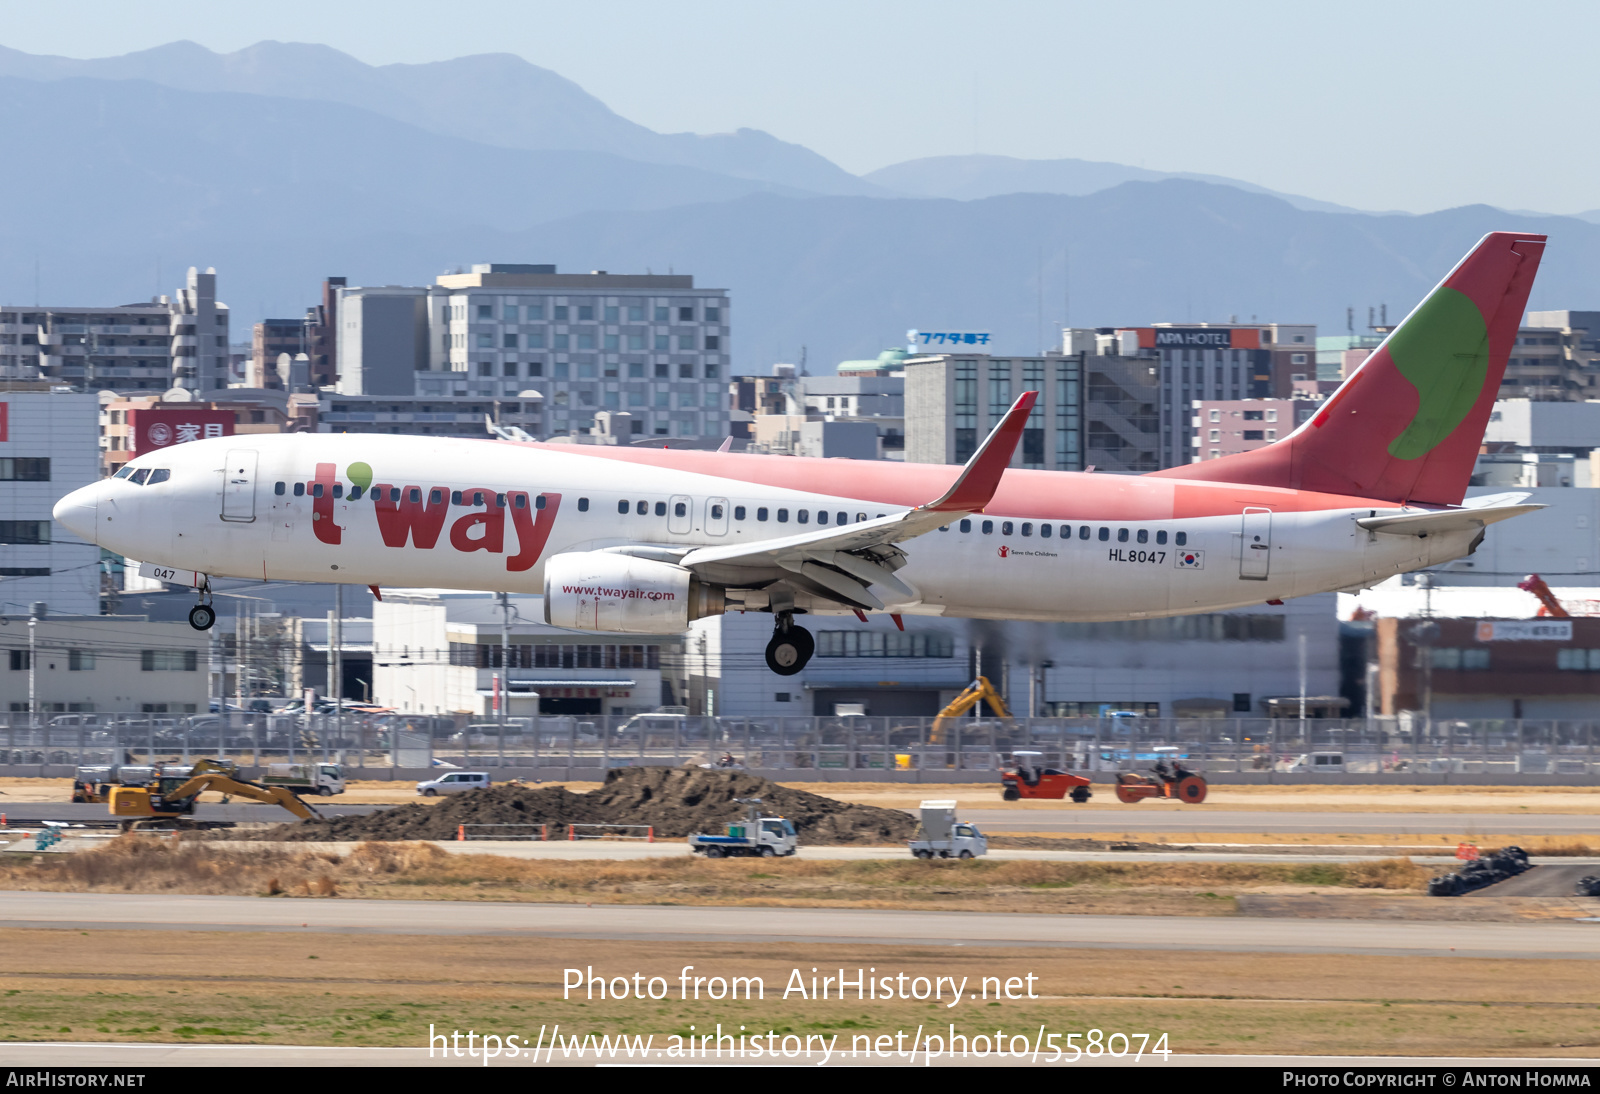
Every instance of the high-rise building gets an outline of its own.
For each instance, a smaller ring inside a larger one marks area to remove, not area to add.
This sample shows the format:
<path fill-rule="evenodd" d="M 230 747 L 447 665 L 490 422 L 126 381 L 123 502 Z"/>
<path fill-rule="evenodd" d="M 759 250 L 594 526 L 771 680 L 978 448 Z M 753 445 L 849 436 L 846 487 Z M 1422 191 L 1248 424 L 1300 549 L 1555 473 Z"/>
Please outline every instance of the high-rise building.
<path fill-rule="evenodd" d="M 253 330 L 251 358 L 246 383 L 250 388 L 283 389 L 286 385 L 278 370 L 278 359 L 281 354 L 288 354 L 291 358 L 307 352 L 307 323 L 300 319 L 269 319 L 256 323 Z"/>
<path fill-rule="evenodd" d="M 1600 398 L 1597 378 L 1600 374 L 1600 312 L 1565 310 L 1531 311 L 1527 317 L 1527 325 L 1519 330 L 1501 385 L 1500 397 L 1505 399 L 1524 398 L 1537 401 L 1582 401 Z"/>
<path fill-rule="evenodd" d="M 1322 404 L 1320 400 L 1301 399 L 1196 400 L 1193 404 L 1191 450 L 1191 462 L 1201 462 L 1260 448 L 1288 436 L 1301 424 L 1312 417 Z"/>
<path fill-rule="evenodd" d="M 216 270 L 189 269 L 185 286 L 172 297 L 160 296 L 149 302 L 111 307 L 0 305 L 0 380 L 42 380 L 80 390 L 160 391 L 179 386 L 198 393 L 227 387 L 231 380 L 228 306 L 216 300 Z"/>
<path fill-rule="evenodd" d="M 545 430 L 552 435 L 588 431 L 599 411 L 627 412 L 633 433 L 649 436 L 706 437 L 727 436 L 730 320 L 727 290 L 697 288 L 689 275 L 559 274 L 552 265 L 480 264 L 467 273 L 441 275 L 434 286 L 343 287 L 336 290 L 338 390 L 343 395 L 400 395 L 514 399 L 530 389 L 543 398 Z"/>
<path fill-rule="evenodd" d="M 1057 470 L 1082 470 L 1085 465 L 1084 409 L 1086 360 L 1082 354 L 1026 358 L 994 357 L 982 354 L 940 354 L 907 358 L 904 363 L 905 461 L 928 463 L 964 463 L 1023 391 L 1036 390 L 1041 393 L 1014 455 L 1011 466 Z"/>
<path fill-rule="evenodd" d="M 1171 467 L 1190 462 L 1193 444 L 1192 407 L 1196 400 L 1230 400 L 1293 397 L 1295 383 L 1317 380 L 1317 341 L 1315 325 L 1264 323 L 1207 323 L 1183 325 L 1159 323 L 1148 327 L 1126 328 L 1073 329 L 1064 332 L 1065 351 L 1150 357 L 1159 378 L 1160 467 Z"/>
<path fill-rule="evenodd" d="M 46 382 L 0 382 L 0 616 L 28 615 L 32 604 L 43 601 L 51 614 L 98 615 L 101 609 L 100 549 L 52 521 L 53 506 L 63 495 L 97 479 L 99 401 L 95 394 L 53 390 Z"/>

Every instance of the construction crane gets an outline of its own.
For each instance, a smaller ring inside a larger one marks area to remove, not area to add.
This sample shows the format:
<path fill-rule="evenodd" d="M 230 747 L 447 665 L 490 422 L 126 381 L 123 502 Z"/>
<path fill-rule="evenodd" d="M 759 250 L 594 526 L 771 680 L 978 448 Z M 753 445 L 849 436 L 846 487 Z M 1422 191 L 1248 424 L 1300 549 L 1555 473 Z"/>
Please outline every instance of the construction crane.
<path fill-rule="evenodd" d="M 936 716 L 930 731 L 929 744 L 936 745 L 945 743 L 945 731 L 949 723 L 980 703 L 987 703 L 991 711 L 1000 718 L 1008 719 L 1012 717 L 1003 698 L 986 677 L 979 675 Z"/>
<path fill-rule="evenodd" d="M 160 775 L 153 786 L 112 786 L 109 793 L 110 812 L 113 816 L 127 818 L 130 828 L 138 819 L 173 819 L 193 813 L 198 796 L 207 790 L 278 805 L 303 820 L 320 818 L 320 814 L 286 788 L 262 786 L 239 777 L 237 766 L 231 762 L 202 759 L 195 763 L 186 775 Z"/>
<path fill-rule="evenodd" d="M 1540 600 L 1542 606 L 1537 613 L 1538 617 L 1566 619 L 1571 618 L 1570 614 L 1555 597 L 1547 583 L 1537 574 L 1531 574 L 1517 584 L 1518 588 L 1531 594 Z"/>

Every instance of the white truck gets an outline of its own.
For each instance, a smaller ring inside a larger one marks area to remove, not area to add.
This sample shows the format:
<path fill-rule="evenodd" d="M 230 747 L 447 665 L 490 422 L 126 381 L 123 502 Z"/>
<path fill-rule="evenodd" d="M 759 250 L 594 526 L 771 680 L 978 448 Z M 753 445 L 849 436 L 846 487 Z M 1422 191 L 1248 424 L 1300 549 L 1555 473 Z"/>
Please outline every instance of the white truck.
<path fill-rule="evenodd" d="M 299 764 L 277 763 L 268 765 L 266 773 L 260 780 L 261 785 L 283 787 L 298 796 L 314 794 L 326 797 L 343 793 L 345 789 L 345 779 L 340 765 L 325 763 L 307 763 Z"/>
<path fill-rule="evenodd" d="M 726 835 L 690 834 L 688 841 L 692 853 L 704 854 L 708 858 L 739 856 L 794 856 L 798 845 L 797 834 L 792 822 L 783 817 L 761 816 L 759 808 L 762 799 L 733 799 L 748 806 L 746 818 L 728 824 Z"/>
<path fill-rule="evenodd" d="M 925 800 L 920 803 L 920 826 L 916 837 L 908 843 L 913 856 L 922 859 L 945 858 L 970 859 L 987 854 L 987 840 L 974 824 L 956 820 L 956 800 Z"/>

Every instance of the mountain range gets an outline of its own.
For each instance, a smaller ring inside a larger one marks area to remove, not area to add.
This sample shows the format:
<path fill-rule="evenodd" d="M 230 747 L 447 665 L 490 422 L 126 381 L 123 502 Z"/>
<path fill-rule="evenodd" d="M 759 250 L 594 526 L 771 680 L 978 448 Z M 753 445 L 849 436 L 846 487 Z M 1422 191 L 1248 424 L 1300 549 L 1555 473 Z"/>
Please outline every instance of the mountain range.
<path fill-rule="evenodd" d="M 557 263 L 562 269 L 687 272 L 732 294 L 735 370 L 762 371 L 807 349 L 813 372 L 900 343 L 908 326 L 992 329 L 1000 352 L 1032 353 L 1054 342 L 1054 327 L 1238 318 L 1318 323 L 1324 333 L 1344 330 L 1346 309 L 1382 304 L 1401 315 L 1487 230 L 1548 231 L 1553 237 L 1531 307 L 1591 307 L 1600 301 L 1600 227 L 1580 217 L 1550 217 L 1475 206 L 1423 215 L 1363 212 L 1234 180 L 1075 160 L 1027 161 L 995 156 L 941 157 L 894 165 L 857 178 L 810 150 L 753 129 L 712 136 L 656 133 L 619 116 L 568 79 L 509 55 L 472 56 L 434 64 L 369 66 L 327 47 L 266 42 L 226 55 L 184 41 L 121 57 L 82 61 L 0 49 L 0 139 L 18 154 L 0 180 L 0 301 L 111 304 L 171 291 L 187 265 L 218 267 L 220 295 L 234 307 L 236 341 L 256 318 L 298 315 L 327 274 L 346 274 L 353 284 L 425 283 L 442 270 L 480 261 Z"/>

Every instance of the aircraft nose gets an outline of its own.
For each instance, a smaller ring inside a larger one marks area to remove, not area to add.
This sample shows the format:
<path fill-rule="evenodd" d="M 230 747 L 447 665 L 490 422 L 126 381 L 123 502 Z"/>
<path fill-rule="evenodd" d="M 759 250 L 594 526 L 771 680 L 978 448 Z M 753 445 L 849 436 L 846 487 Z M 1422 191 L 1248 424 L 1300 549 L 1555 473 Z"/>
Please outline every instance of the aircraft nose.
<path fill-rule="evenodd" d="M 53 508 L 52 516 L 54 520 L 86 541 L 96 542 L 96 516 L 102 485 L 97 483 L 77 489 L 60 499 Z"/>

